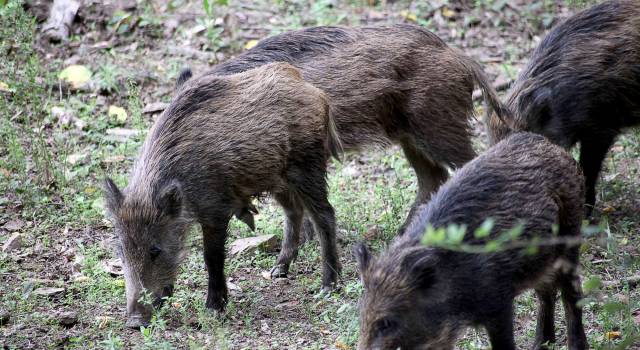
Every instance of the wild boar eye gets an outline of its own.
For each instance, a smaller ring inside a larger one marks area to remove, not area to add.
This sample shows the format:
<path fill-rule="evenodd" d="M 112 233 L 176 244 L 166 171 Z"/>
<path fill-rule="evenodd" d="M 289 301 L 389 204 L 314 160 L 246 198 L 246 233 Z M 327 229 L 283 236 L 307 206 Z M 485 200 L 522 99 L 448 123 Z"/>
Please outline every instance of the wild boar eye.
<path fill-rule="evenodd" d="M 396 330 L 397 326 L 397 324 L 394 320 L 387 318 L 382 318 L 384 319 L 380 319 L 375 323 L 374 330 L 378 336 L 384 336 L 388 335 Z"/>
<path fill-rule="evenodd" d="M 150 255 L 152 259 L 154 259 L 162 252 L 160 248 L 156 246 L 152 246 L 150 249 Z"/>

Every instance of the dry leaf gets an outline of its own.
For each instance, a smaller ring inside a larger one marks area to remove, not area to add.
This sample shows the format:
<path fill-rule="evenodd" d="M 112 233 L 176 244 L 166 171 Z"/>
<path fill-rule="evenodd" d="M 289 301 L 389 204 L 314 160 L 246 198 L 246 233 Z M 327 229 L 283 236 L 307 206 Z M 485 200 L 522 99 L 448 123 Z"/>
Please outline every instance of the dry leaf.
<path fill-rule="evenodd" d="M 340 350 L 350 350 L 351 348 L 347 345 L 344 343 L 340 341 L 336 341 L 335 343 L 335 347 Z"/>
<path fill-rule="evenodd" d="M 417 20 L 417 16 L 416 14 L 406 10 L 402 10 L 401 12 L 400 10 L 400 15 L 404 18 L 413 22 L 416 22 Z"/>
<path fill-rule="evenodd" d="M 454 18 L 456 16 L 456 12 L 452 10 L 446 6 L 444 6 L 441 11 L 443 17 L 450 19 Z"/>
<path fill-rule="evenodd" d="M 70 65 L 58 74 L 58 78 L 66 81 L 70 83 L 72 87 L 77 88 L 81 87 L 87 83 L 90 79 L 92 75 L 91 71 L 86 67 L 82 65 Z"/>
<path fill-rule="evenodd" d="M 126 122 L 127 118 L 127 113 L 125 109 L 121 107 L 113 105 L 111 105 L 108 110 L 108 115 L 110 118 L 115 117 L 116 121 L 120 124 L 124 124 Z"/>
<path fill-rule="evenodd" d="M 620 339 L 621 337 L 621 332 L 617 331 L 611 331 L 605 333 L 605 338 L 608 340 L 613 340 Z"/>
<path fill-rule="evenodd" d="M 11 93 L 15 92 L 15 90 L 10 88 L 7 84 L 1 81 L 0 82 L 0 92 L 7 92 Z"/>
<path fill-rule="evenodd" d="M 248 41 L 247 42 L 244 47 L 244 48 L 248 50 L 254 47 L 258 44 L 258 40 L 253 39 Z"/>

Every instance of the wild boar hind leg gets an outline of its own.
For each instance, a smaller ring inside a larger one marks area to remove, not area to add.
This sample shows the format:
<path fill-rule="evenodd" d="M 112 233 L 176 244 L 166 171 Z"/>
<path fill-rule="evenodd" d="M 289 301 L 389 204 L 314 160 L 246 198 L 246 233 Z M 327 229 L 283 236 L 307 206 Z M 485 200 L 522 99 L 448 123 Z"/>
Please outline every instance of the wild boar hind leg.
<path fill-rule="evenodd" d="M 448 172 L 446 168 L 432 161 L 411 142 L 403 142 L 402 146 L 404 153 L 415 172 L 418 182 L 418 192 L 415 200 L 410 209 L 406 219 L 398 231 L 398 235 L 403 235 L 418 207 L 422 204 L 426 203 L 434 192 L 448 179 Z"/>
<path fill-rule="evenodd" d="M 286 191 L 287 192 L 275 194 L 274 197 L 282 207 L 286 215 L 285 222 L 284 237 L 280 253 L 277 259 L 276 264 L 271 270 L 271 278 L 286 277 L 291 263 L 297 258 L 299 246 L 300 234 L 302 227 L 304 208 L 299 198 L 293 193 Z"/>

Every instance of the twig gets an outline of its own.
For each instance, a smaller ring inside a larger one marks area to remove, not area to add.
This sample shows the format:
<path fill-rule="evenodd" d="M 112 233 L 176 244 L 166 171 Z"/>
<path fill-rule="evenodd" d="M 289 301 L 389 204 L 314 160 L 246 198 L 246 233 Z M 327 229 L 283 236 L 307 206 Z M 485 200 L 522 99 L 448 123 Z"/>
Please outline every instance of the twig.
<path fill-rule="evenodd" d="M 616 280 L 610 281 L 606 281 L 602 282 L 603 286 L 608 287 L 622 285 L 628 283 L 630 288 L 635 288 L 639 283 L 640 285 L 640 274 L 639 274 Z"/>

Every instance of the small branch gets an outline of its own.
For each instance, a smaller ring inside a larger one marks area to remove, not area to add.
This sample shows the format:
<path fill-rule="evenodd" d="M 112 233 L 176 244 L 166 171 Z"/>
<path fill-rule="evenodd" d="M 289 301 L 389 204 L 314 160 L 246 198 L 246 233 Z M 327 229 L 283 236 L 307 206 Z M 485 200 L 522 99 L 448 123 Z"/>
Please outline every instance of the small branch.
<path fill-rule="evenodd" d="M 627 283 L 628 283 L 630 288 L 635 288 L 639 283 L 640 285 L 640 274 L 639 274 L 617 280 L 609 281 L 603 281 L 603 286 L 608 287 L 623 285 Z"/>

